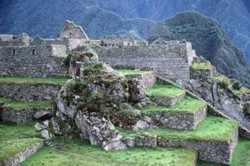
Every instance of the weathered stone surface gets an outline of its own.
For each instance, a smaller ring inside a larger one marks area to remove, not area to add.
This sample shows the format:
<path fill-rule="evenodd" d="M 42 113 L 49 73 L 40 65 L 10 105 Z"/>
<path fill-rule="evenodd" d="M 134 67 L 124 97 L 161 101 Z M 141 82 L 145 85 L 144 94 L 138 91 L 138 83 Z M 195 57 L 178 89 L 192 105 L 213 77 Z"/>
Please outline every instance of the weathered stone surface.
<path fill-rule="evenodd" d="M 151 95 L 150 97 L 152 100 L 153 101 L 159 105 L 166 106 L 172 106 L 174 105 L 185 96 L 185 91 L 184 93 L 179 95 L 166 97 L 166 96 Z"/>
<path fill-rule="evenodd" d="M 125 103 L 128 99 L 129 95 L 129 91 L 126 78 L 119 75 L 120 74 L 110 67 L 101 63 L 95 63 L 85 63 L 81 72 L 80 80 L 70 80 L 63 86 L 59 93 L 57 103 L 58 109 L 57 116 L 55 119 L 55 133 L 67 134 L 72 138 L 78 138 L 90 140 L 91 144 L 101 146 L 106 150 L 121 150 L 126 148 L 126 144 L 122 141 L 122 137 L 108 118 L 111 118 L 119 124 L 124 125 L 123 123 L 131 123 L 128 117 L 140 115 L 140 111 L 137 110 L 130 105 Z"/>
<path fill-rule="evenodd" d="M 86 46 L 81 46 L 83 47 L 78 47 L 75 49 L 71 51 L 73 52 L 68 55 L 69 60 L 70 58 L 69 63 L 69 75 L 73 78 L 79 77 L 80 75 L 80 70 L 83 62 L 96 61 L 94 62 L 98 61 L 98 56 L 90 47 Z"/>
<path fill-rule="evenodd" d="M 249 132 L 250 130 L 250 121 L 244 116 L 243 105 L 244 103 L 239 96 L 235 95 L 231 90 L 226 87 L 223 87 L 219 85 L 216 81 L 209 81 L 195 80 L 191 80 L 184 86 L 196 95 L 201 98 L 202 98 L 216 108 L 216 110 L 212 109 L 208 109 L 209 113 L 217 115 L 219 111 L 219 115 L 221 112 L 232 119 L 236 120 L 243 129 L 248 129 L 244 132 Z"/>
<path fill-rule="evenodd" d="M 14 108 L 10 108 L 4 107 L 1 112 L 2 116 L 2 121 L 6 122 L 23 123 L 34 118 L 35 118 L 34 115 L 39 112 L 47 112 L 51 114 L 53 112 L 53 108 L 29 108 L 18 110 L 12 109 Z"/>
<path fill-rule="evenodd" d="M 12 98 L 18 100 L 38 100 L 42 99 L 49 100 L 54 99 L 56 98 L 61 87 L 61 85 L 43 84 L 39 84 L 21 83 L 0 83 L 0 96 L 5 97 Z"/>
<path fill-rule="evenodd" d="M 127 112 L 129 114 L 133 114 L 131 115 L 135 116 L 141 115 L 141 112 L 133 107 L 127 103 L 124 103 L 120 105 L 120 109 L 123 111 Z"/>
<path fill-rule="evenodd" d="M 135 138 L 131 137 L 127 137 L 123 139 L 124 144 L 125 143 L 128 148 L 133 148 L 135 145 Z"/>
<path fill-rule="evenodd" d="M 144 133 L 143 135 L 136 137 L 135 138 L 135 146 L 140 147 L 156 147 L 157 145 L 157 136 L 155 135 L 149 135 L 148 133 Z"/>
<path fill-rule="evenodd" d="M 35 45 L 33 46 L 26 46 L 0 47 L 0 64 L 1 62 L 0 71 L 0 75 L 17 76 L 40 77 L 66 76 L 68 76 L 68 69 L 63 64 L 63 58 L 66 57 L 66 47 L 62 45 Z"/>
<path fill-rule="evenodd" d="M 232 157 L 232 155 L 236 146 L 238 138 L 238 128 L 236 127 L 232 133 L 231 138 L 231 139 L 226 141 L 220 140 L 204 140 L 182 139 L 170 139 L 155 135 L 149 135 L 147 132 L 140 136 L 130 137 L 128 137 L 123 139 L 125 143 L 126 143 L 128 147 L 154 147 L 158 146 L 165 147 L 181 147 L 194 149 L 198 151 L 199 160 L 203 160 L 207 162 L 214 162 L 216 163 L 229 165 L 231 161 Z"/>
<path fill-rule="evenodd" d="M 39 119 L 37 120 L 47 118 L 48 119 L 52 117 L 52 112 L 50 111 L 38 111 L 40 112 L 36 112 L 33 117 L 36 119 Z"/>
<path fill-rule="evenodd" d="M 163 45 L 159 44 L 152 44 L 148 46 L 124 46 L 116 48 L 107 48 L 103 47 L 99 48 L 95 48 L 100 60 L 113 66 L 131 66 L 137 68 L 148 67 L 157 69 L 157 74 L 173 80 L 183 79 L 181 80 L 189 80 L 190 74 L 189 67 L 193 58 L 193 52 L 191 44 L 187 42 L 183 43 L 177 41 L 175 42 Z"/>
<path fill-rule="evenodd" d="M 150 127 L 150 123 L 149 125 L 146 121 L 140 120 L 138 121 L 137 122 L 133 127 L 132 129 L 135 131 L 143 129 L 146 129 Z"/>
<path fill-rule="evenodd" d="M 41 124 L 37 122 L 35 125 L 36 130 L 39 132 L 40 132 L 42 138 L 46 139 L 47 140 L 51 139 L 55 136 L 51 133 L 53 132 L 50 130 L 49 121 L 47 120 L 42 123 L 44 124 Z"/>
<path fill-rule="evenodd" d="M 164 126 L 164 127 L 176 129 L 195 129 L 199 123 L 200 122 L 205 118 L 207 108 L 205 104 L 205 106 L 198 109 L 197 111 L 193 112 L 176 112 L 172 111 L 160 112 L 152 112 L 144 113 L 148 116 L 151 117 L 155 124 L 159 124 Z"/>
<path fill-rule="evenodd" d="M 33 145 L 32 146 L 25 149 L 21 152 L 17 154 L 9 159 L 0 163 L 1 166 L 16 166 L 20 164 L 20 163 L 24 161 L 29 157 L 37 152 L 44 144 L 42 140 L 37 143 Z"/>
<path fill-rule="evenodd" d="M 83 138 L 90 140 L 91 144 L 94 145 L 102 146 L 105 150 L 113 150 L 111 149 L 117 150 L 121 150 L 126 148 L 126 145 L 121 141 L 122 137 L 110 121 L 105 119 L 101 114 L 93 112 L 93 113 L 82 112 L 78 112 L 75 118 L 75 122 L 77 126 L 81 131 Z"/>
<path fill-rule="evenodd" d="M 81 39 L 87 39 L 88 41 L 88 37 L 85 33 L 81 26 L 75 25 L 74 22 L 67 20 L 66 20 L 59 35 L 59 38 L 66 38 Z"/>
<path fill-rule="evenodd" d="M 196 79 L 205 80 L 212 79 L 212 70 L 208 69 L 192 69 L 191 67 L 190 72 L 190 79 Z"/>

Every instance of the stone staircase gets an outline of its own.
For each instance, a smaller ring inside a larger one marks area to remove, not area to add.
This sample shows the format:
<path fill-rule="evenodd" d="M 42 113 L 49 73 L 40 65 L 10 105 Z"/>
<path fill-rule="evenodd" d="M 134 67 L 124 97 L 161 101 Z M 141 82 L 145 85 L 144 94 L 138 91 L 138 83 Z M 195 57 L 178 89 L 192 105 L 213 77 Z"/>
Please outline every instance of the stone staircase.
<path fill-rule="evenodd" d="M 120 130 L 124 138 L 124 141 L 131 147 L 181 147 L 195 149 L 198 153 L 198 159 L 203 161 L 229 165 L 231 161 L 232 155 L 236 146 L 238 138 L 238 124 L 233 120 L 217 116 L 207 115 L 207 103 L 203 100 L 196 98 L 181 88 L 172 84 L 169 82 L 158 77 L 152 86 L 145 86 L 146 95 L 153 101 L 152 105 L 143 106 L 140 110 L 143 116 L 150 117 L 159 128 L 151 128 L 135 131 Z M 140 73 L 134 69 L 134 77 Z M 133 70 L 128 72 L 131 78 L 133 74 Z M 143 80 L 143 75 L 141 75 L 139 79 Z"/>

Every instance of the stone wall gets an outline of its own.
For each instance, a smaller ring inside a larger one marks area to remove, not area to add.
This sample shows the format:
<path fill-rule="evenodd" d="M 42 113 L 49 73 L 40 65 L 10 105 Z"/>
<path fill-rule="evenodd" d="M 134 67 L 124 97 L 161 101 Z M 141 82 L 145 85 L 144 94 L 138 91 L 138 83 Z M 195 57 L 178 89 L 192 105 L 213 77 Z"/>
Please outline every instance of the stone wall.
<path fill-rule="evenodd" d="M 99 60 L 109 64 L 112 66 L 123 66 L 121 65 L 131 66 L 137 68 L 148 67 L 155 68 L 158 74 L 173 80 L 181 79 L 184 80 L 189 80 L 190 74 L 189 69 L 192 59 L 193 58 L 188 56 L 193 56 L 192 51 L 193 50 L 189 50 L 186 43 L 178 44 L 164 45 L 152 44 L 148 46 L 124 46 L 116 48 L 110 48 L 100 47 L 95 49 L 99 57 Z"/>
<path fill-rule="evenodd" d="M 32 120 L 37 112 L 47 112 L 51 113 L 53 112 L 53 108 L 27 108 L 18 110 L 11 108 L 5 107 L 0 110 L 2 112 L 0 113 L 2 118 L 1 120 L 4 122 L 22 123 L 24 123 L 29 120 Z"/>
<path fill-rule="evenodd" d="M 0 47 L 0 75 L 11 75 L 35 77 L 40 77 L 61 76 L 68 76 L 68 69 L 63 64 L 63 58 L 66 57 L 66 47 L 62 45 L 33 45 L 35 46 L 21 47 Z"/>
<path fill-rule="evenodd" d="M 0 83 L 0 97 L 5 97 L 12 98 L 18 100 L 51 100 L 56 98 L 61 87 L 61 85 L 45 84 L 40 84 L 42 83 L 37 84 L 23 83 Z"/>
<path fill-rule="evenodd" d="M 176 140 L 166 139 L 162 137 L 158 137 L 158 146 L 169 147 L 182 147 L 194 149 L 198 151 L 199 160 L 202 160 L 208 162 L 212 162 L 229 165 L 231 161 L 233 152 L 235 147 L 236 147 L 238 136 L 238 129 L 236 128 L 234 134 L 233 132 L 232 139 L 229 141 L 225 141 L 213 140 L 209 141 L 189 140 Z"/>
<path fill-rule="evenodd" d="M 191 67 L 190 72 L 190 78 L 193 79 L 207 80 L 212 79 L 212 70 L 206 69 L 192 69 Z"/>
<path fill-rule="evenodd" d="M 155 122 L 155 124 L 159 124 L 164 126 L 165 127 L 175 129 L 195 129 L 199 123 L 200 122 L 203 120 L 206 115 L 206 111 L 207 107 L 205 106 L 195 111 L 197 112 L 174 112 L 170 111 L 164 112 L 150 112 L 146 114 L 148 116 L 152 118 Z"/>
<path fill-rule="evenodd" d="M 158 146 L 165 147 L 181 147 L 194 149 L 198 151 L 198 156 L 199 160 L 202 160 L 208 162 L 213 162 L 221 164 L 230 165 L 231 160 L 232 158 L 233 152 L 236 146 L 238 138 L 238 127 L 236 127 L 232 133 L 231 138 L 231 139 L 226 141 L 220 140 L 205 140 L 183 139 L 169 139 L 154 135 L 150 135 L 146 133 L 140 136 L 132 137 L 128 137 L 123 139 L 127 146 L 131 148 L 136 146 L 143 147 L 154 147 Z"/>
<path fill-rule="evenodd" d="M 33 145 L 32 146 L 27 148 L 23 151 L 17 154 L 11 158 L 7 160 L 2 162 L 3 163 L 0 163 L 1 166 L 15 166 L 20 165 L 20 163 L 24 161 L 29 157 L 37 152 L 44 144 L 42 140 L 37 143 Z"/>
<path fill-rule="evenodd" d="M 30 38 L 27 34 L 23 33 L 19 35 L 15 35 L 1 34 L 0 37 L 0 47 L 3 46 L 28 46 L 30 42 Z"/>

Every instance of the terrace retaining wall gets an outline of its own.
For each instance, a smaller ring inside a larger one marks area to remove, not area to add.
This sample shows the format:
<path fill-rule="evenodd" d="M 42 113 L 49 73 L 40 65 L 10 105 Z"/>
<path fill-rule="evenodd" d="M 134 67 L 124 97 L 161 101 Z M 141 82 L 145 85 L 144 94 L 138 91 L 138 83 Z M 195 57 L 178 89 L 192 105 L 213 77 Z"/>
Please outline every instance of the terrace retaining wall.
<path fill-rule="evenodd" d="M 43 147 L 44 144 L 42 140 L 41 141 L 35 144 L 30 147 L 26 148 L 25 150 L 21 152 L 9 159 L 1 163 L 0 162 L 0 166 L 17 166 L 22 162 L 24 161 L 33 154 L 34 154 L 42 147 Z"/>
<path fill-rule="evenodd" d="M 146 115 L 152 118 L 156 124 L 158 124 L 162 125 L 167 128 L 178 129 L 195 129 L 199 123 L 203 120 L 206 115 L 206 111 L 207 107 L 205 106 L 195 111 L 197 112 L 190 113 L 192 112 L 178 112 L 170 111 L 162 112 L 164 111 L 158 112 L 150 112 L 146 113 Z"/>
<path fill-rule="evenodd" d="M 2 117 L 1 121 L 5 122 L 22 123 L 27 122 L 25 121 L 31 120 L 33 119 L 35 114 L 38 112 L 48 112 L 52 114 L 54 108 L 29 108 L 17 110 L 12 108 L 5 107 L 0 110 L 1 117 Z"/>
<path fill-rule="evenodd" d="M 23 83 L 0 83 L 0 97 L 5 97 L 12 98 L 18 100 L 50 100 L 56 98 L 58 94 L 61 87 L 61 85 L 45 84 L 37 83 L 39 84 Z"/>

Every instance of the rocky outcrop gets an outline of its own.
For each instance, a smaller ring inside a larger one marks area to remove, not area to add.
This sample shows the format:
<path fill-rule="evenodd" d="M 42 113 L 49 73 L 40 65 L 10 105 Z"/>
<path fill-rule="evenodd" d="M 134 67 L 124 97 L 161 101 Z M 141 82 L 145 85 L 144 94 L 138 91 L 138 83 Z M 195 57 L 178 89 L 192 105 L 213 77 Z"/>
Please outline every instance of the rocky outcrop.
<path fill-rule="evenodd" d="M 245 117 L 243 109 L 244 102 L 241 97 L 236 95 L 230 89 L 219 84 L 218 83 L 218 82 L 213 80 L 209 81 L 195 80 L 191 80 L 184 86 L 196 95 L 201 98 L 208 102 L 218 110 L 218 111 L 235 120 L 238 121 L 239 125 L 249 130 L 250 132 L 250 121 Z M 210 113 L 214 114 L 215 112 L 211 110 Z M 244 135 L 242 135 L 244 138 L 245 133 Z"/>
<path fill-rule="evenodd" d="M 82 65 L 80 80 L 70 80 L 63 86 L 58 95 L 57 105 L 58 111 L 53 119 L 51 123 L 55 135 L 61 134 L 70 136 L 70 138 L 85 139 L 90 141 L 92 145 L 102 146 L 106 150 L 121 150 L 127 148 L 126 144 L 122 140 L 121 134 L 115 129 L 114 124 L 118 125 L 125 128 L 132 128 L 138 120 L 137 117 L 141 114 L 140 111 L 131 106 L 132 103 L 128 103 L 130 96 L 136 89 L 131 90 L 131 84 L 133 84 L 133 80 L 128 80 L 110 67 L 102 63 L 91 62 L 87 62 Z M 109 120 L 112 119 L 112 122 Z"/>

